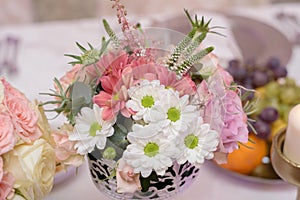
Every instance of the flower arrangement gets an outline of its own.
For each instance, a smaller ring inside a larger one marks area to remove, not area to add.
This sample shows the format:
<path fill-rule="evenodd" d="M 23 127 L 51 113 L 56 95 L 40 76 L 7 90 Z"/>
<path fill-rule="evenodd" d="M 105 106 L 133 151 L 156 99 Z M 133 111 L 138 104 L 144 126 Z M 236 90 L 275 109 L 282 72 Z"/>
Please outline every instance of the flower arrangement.
<path fill-rule="evenodd" d="M 0 78 L 0 200 L 13 199 L 43 199 L 52 189 L 56 166 L 55 152 L 52 146 L 51 134 L 48 122 L 45 117 L 41 108 L 36 102 L 31 102 L 26 98 L 24 94 L 9 84 L 4 78 Z"/>
<path fill-rule="evenodd" d="M 122 193 L 146 192 L 149 188 L 149 180 L 156 180 L 158 176 L 163 176 L 174 163 L 181 165 L 188 163 L 197 168 L 201 166 L 206 159 L 214 159 L 219 162 L 225 162 L 227 154 L 237 149 L 239 144 L 248 142 L 247 116 L 246 112 L 247 106 L 243 107 L 241 96 L 241 88 L 235 84 L 232 77 L 219 64 L 216 56 L 212 54 L 213 47 L 204 48 L 200 45 L 208 33 L 215 33 L 203 17 L 200 21 L 196 15 L 194 21 L 186 10 L 186 14 L 192 25 L 191 31 L 169 52 L 156 46 L 160 41 L 152 41 L 140 26 L 133 26 L 127 21 L 125 8 L 118 0 L 114 0 L 114 6 L 117 11 L 117 15 L 122 28 L 122 35 L 117 35 L 110 27 L 106 20 L 102 20 L 109 37 L 108 41 L 103 37 L 101 48 L 95 48 L 89 43 L 89 50 L 77 43 L 78 47 L 82 50 L 82 56 L 68 55 L 76 60 L 70 63 L 74 66 L 61 79 L 55 79 L 55 89 L 50 93 L 44 93 L 56 99 L 43 104 L 56 104 L 51 110 L 64 114 L 69 122 L 63 125 L 65 132 L 64 139 L 71 144 L 69 151 L 75 156 L 74 151 L 79 155 L 96 154 L 105 163 L 111 166 L 110 176 L 104 177 L 102 181 L 109 179 L 115 179 L 117 183 L 117 192 Z"/>

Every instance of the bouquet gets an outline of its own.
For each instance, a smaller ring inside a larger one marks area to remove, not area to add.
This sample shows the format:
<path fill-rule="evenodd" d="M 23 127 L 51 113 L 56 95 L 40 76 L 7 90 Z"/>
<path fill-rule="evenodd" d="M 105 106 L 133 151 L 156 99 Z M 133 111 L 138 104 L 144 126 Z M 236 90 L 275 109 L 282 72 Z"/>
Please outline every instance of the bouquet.
<path fill-rule="evenodd" d="M 29 200 L 38 199 L 43 199 L 52 189 L 56 166 L 55 152 L 53 146 L 53 142 L 48 122 L 43 114 L 43 110 L 39 107 L 37 102 L 31 102 L 18 90 L 10 85 L 4 78 L 0 78 L 0 200 L 13 199 L 25 199 Z"/>
<path fill-rule="evenodd" d="M 151 183 L 166 174 L 169 168 L 175 165 L 188 165 L 198 169 L 208 159 L 214 159 L 219 162 L 226 162 L 226 155 L 237 149 L 240 143 L 246 143 L 248 139 L 247 116 L 247 105 L 243 104 L 241 99 L 242 95 L 241 89 L 233 80 L 232 76 L 219 65 L 217 57 L 212 54 L 213 47 L 204 48 L 201 44 L 207 34 L 216 33 L 202 17 L 200 21 L 196 15 L 194 21 L 186 10 L 187 16 L 192 26 L 191 31 L 176 45 L 172 44 L 172 51 L 159 48 L 160 41 L 153 40 L 139 24 L 134 26 L 127 21 L 125 8 L 119 1 L 115 0 L 114 5 L 123 34 L 118 35 L 112 30 L 107 21 L 103 20 L 104 27 L 109 36 L 108 40 L 103 37 L 101 47 L 95 49 L 90 43 L 88 49 L 78 43 L 76 44 L 82 51 L 82 55 L 66 55 L 76 59 L 70 63 L 74 66 L 61 79 L 55 79 L 55 88 L 52 92 L 47 94 L 54 97 L 53 101 L 45 102 L 44 105 L 56 104 L 51 110 L 64 114 L 69 121 L 62 126 L 69 126 L 68 139 L 73 144 L 71 149 L 79 155 L 100 158 L 91 165 L 102 163 L 109 166 L 105 176 L 101 176 L 96 182 L 112 180 L 116 181 L 116 192 L 121 193 L 133 193 L 137 191 L 147 192 Z M 102 170 L 95 170 L 93 176 L 97 176 Z"/>

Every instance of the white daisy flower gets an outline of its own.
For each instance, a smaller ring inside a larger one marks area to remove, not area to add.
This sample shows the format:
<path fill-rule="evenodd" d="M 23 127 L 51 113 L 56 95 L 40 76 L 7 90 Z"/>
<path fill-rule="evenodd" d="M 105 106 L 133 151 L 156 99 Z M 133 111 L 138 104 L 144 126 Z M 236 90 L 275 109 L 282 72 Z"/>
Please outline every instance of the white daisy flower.
<path fill-rule="evenodd" d="M 173 90 L 168 90 L 168 93 L 165 94 L 163 102 L 161 101 L 151 109 L 150 114 L 150 123 L 159 123 L 161 127 L 163 127 L 165 133 L 172 137 L 177 135 L 181 132 L 186 131 L 190 124 L 194 123 L 197 118 L 199 114 L 196 106 L 189 103 L 189 96 L 187 95 L 180 97 L 178 92 Z"/>
<path fill-rule="evenodd" d="M 166 91 L 165 86 L 161 85 L 159 80 L 154 80 L 150 82 L 147 80 L 143 80 L 141 83 L 136 86 L 132 87 L 128 90 L 128 94 L 130 98 L 131 99 L 126 102 L 126 107 L 136 112 L 132 117 L 135 120 L 139 120 L 143 119 L 147 124 L 149 121 L 149 112 L 154 105 L 156 105 L 159 100 L 165 95 L 162 94 Z"/>
<path fill-rule="evenodd" d="M 198 167 L 204 163 L 204 159 L 212 159 L 214 155 L 214 152 L 217 148 L 219 141 L 219 136 L 218 132 L 210 129 L 210 124 L 204 123 L 201 117 L 199 117 L 197 123 L 193 123 L 188 131 L 181 137 L 179 141 L 178 147 L 180 150 L 180 154 L 176 161 L 180 164 L 184 164 L 187 161 L 194 165 Z"/>
<path fill-rule="evenodd" d="M 88 107 L 81 108 L 81 115 L 75 118 L 76 124 L 74 128 L 75 131 L 70 134 L 69 139 L 72 141 L 77 141 L 74 148 L 77 148 L 77 153 L 84 155 L 88 153 L 92 152 L 95 146 L 99 149 L 104 149 L 106 143 L 107 137 L 112 136 L 114 132 L 113 126 L 115 122 L 115 118 L 109 121 L 104 121 L 102 118 L 102 114 L 103 108 L 100 108 L 98 105 L 94 104 L 92 109 Z"/>
<path fill-rule="evenodd" d="M 155 123 L 151 124 L 144 125 L 138 124 L 134 124 L 132 127 L 132 132 L 130 132 L 128 133 L 128 137 L 135 137 L 137 139 L 148 139 L 153 137 L 158 134 L 162 131 L 162 127 L 160 127 L 158 123 Z"/>
<path fill-rule="evenodd" d="M 123 158 L 133 167 L 135 173 L 140 173 L 144 177 L 148 177 L 153 170 L 159 175 L 164 175 L 168 167 L 172 166 L 173 162 L 172 158 L 174 158 L 178 151 L 175 147 L 174 143 L 161 137 L 162 135 L 161 133 L 156 135 L 150 139 L 139 139 L 135 137 L 127 136 L 131 144 L 129 144 L 123 154 Z"/>

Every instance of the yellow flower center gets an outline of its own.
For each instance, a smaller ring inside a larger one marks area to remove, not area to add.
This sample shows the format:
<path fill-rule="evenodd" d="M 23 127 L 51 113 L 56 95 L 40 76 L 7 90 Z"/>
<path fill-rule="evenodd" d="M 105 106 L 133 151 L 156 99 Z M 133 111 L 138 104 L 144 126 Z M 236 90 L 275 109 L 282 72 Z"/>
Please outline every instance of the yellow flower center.
<path fill-rule="evenodd" d="M 147 95 L 143 97 L 141 101 L 143 107 L 147 108 L 151 108 L 154 104 L 154 98 L 151 96 L 150 96 Z"/>
<path fill-rule="evenodd" d="M 159 147 L 156 143 L 150 142 L 145 146 L 144 151 L 145 155 L 149 156 L 147 157 L 152 157 L 156 156 L 159 152 Z"/>
<path fill-rule="evenodd" d="M 102 129 L 102 126 L 97 122 L 93 122 L 95 123 L 91 124 L 89 131 L 90 136 L 95 137 L 96 136 L 96 132 Z"/>
<path fill-rule="evenodd" d="M 190 134 L 186 136 L 184 140 L 184 143 L 187 148 L 193 149 L 197 147 L 198 145 L 198 140 L 199 142 L 198 136 L 197 138 L 194 134 Z"/>
<path fill-rule="evenodd" d="M 167 113 L 168 119 L 174 122 L 175 122 L 180 119 L 180 112 L 177 108 L 173 107 L 169 109 Z"/>

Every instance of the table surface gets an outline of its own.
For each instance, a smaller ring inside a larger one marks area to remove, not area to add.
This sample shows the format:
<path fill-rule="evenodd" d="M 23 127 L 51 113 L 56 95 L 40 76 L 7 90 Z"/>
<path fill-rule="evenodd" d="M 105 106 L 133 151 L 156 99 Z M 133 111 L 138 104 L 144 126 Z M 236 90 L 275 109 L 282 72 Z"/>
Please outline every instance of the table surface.
<path fill-rule="evenodd" d="M 53 84 L 53 78 L 62 76 L 67 69 L 70 69 L 70 65 L 66 65 L 71 60 L 63 55 L 65 53 L 78 54 L 79 52 L 75 46 L 75 41 L 85 45 L 89 42 L 96 45 L 99 44 L 99 40 L 104 31 L 100 25 L 100 19 L 87 19 L 85 20 L 52 22 L 14 26 L 6 26 L 0 28 L 0 39 L 8 35 L 12 35 L 20 39 L 20 45 L 18 57 L 19 74 L 15 76 L 4 75 L 15 86 L 22 91 L 31 99 L 45 100 L 47 98 L 39 95 L 40 92 L 48 92 Z M 206 200 L 223 199 L 266 200 L 270 199 L 274 200 L 291 199 L 296 199 L 296 188 L 283 182 L 276 184 L 261 182 L 251 182 L 246 180 L 231 176 L 213 165 L 211 162 L 207 162 L 202 167 L 198 176 L 190 187 L 173 199 L 199 199 Z M 57 178 L 53 190 L 45 199 L 50 200 L 71 199 L 78 200 L 84 199 L 89 200 L 100 199 L 104 200 L 109 199 L 97 190 L 90 179 L 87 164 L 85 164 L 79 168 L 77 175 L 74 170 Z M 291 36 L 282 30 L 282 26 L 274 19 L 274 13 L 280 11 L 285 11 L 298 14 L 300 20 L 300 4 L 284 4 L 273 6 L 266 6 L 254 9 L 246 8 L 234 8 L 233 12 L 263 21 L 283 32 L 287 37 Z M 298 65 L 300 62 L 300 46 L 294 46 L 292 56 L 287 65 L 290 75 L 295 78 L 299 75 L 300 69 Z M 153 18 L 146 18 L 142 21 L 147 25 L 151 25 Z M 105 17 L 113 24 L 116 20 L 112 17 Z M 223 58 L 230 59 L 230 55 L 223 54 Z M 221 47 L 220 52 L 225 51 Z M 161 18 L 156 17 L 156 20 Z M 221 46 L 225 48 L 226 45 Z"/>

